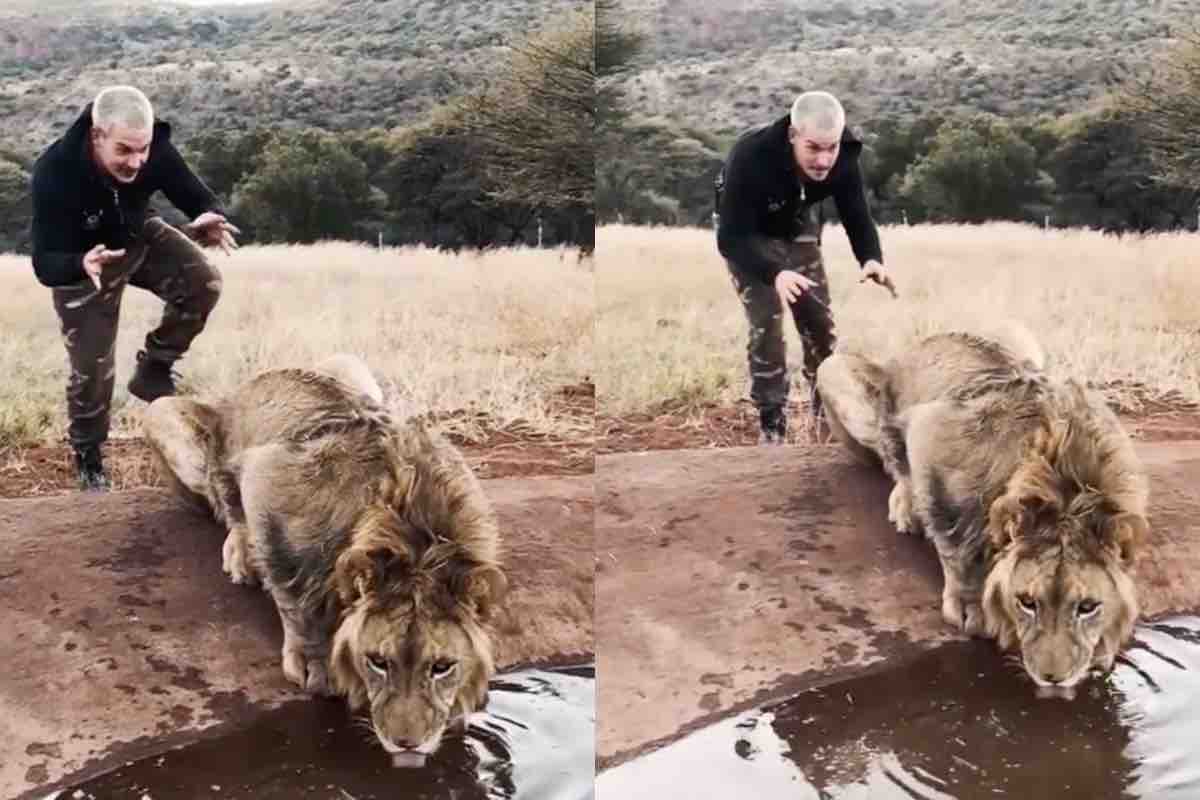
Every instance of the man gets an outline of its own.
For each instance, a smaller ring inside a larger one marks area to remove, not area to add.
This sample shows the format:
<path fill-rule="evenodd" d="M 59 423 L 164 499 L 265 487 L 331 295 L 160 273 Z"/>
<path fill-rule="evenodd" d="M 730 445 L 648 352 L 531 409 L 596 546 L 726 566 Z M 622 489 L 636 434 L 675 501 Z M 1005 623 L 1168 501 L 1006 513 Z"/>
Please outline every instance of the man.
<path fill-rule="evenodd" d="M 50 287 L 71 369 L 67 390 L 69 434 L 82 490 L 107 490 L 109 483 L 103 462 L 101 446 L 107 441 L 115 372 L 114 350 L 122 292 L 127 284 L 153 292 L 166 303 L 160 325 L 147 335 L 128 391 L 146 402 L 176 392 L 172 367 L 203 328 L 221 293 L 221 275 L 197 245 L 219 246 L 228 254 L 238 230 L 228 223 L 213 192 L 190 170 L 170 140 L 171 126 L 155 119 L 149 99 L 135 87 L 115 86 L 104 89 L 84 109 L 74 124 L 37 159 L 32 173 L 33 223 L 33 269 L 40 284 Z M 150 197 L 158 190 L 193 220 L 182 231 L 165 223 L 149 206 Z"/>
<path fill-rule="evenodd" d="M 821 406 L 813 386 L 818 365 L 834 350 L 836 335 L 820 247 L 822 220 L 816 218 L 821 201 L 831 196 L 864 276 L 896 292 L 883 264 L 877 229 L 870 213 L 858 161 L 863 144 L 845 126 L 845 113 L 839 101 L 829 93 L 814 91 L 798 95 L 788 115 L 744 134 L 733 146 L 715 184 L 718 250 L 723 255 L 750 326 L 748 349 L 752 401 L 759 411 L 762 443 L 783 443 L 787 430 L 786 405 L 790 389 L 782 317 L 783 303 L 789 306 L 804 348 L 803 374 L 809 384 L 813 419 L 819 419 Z"/>

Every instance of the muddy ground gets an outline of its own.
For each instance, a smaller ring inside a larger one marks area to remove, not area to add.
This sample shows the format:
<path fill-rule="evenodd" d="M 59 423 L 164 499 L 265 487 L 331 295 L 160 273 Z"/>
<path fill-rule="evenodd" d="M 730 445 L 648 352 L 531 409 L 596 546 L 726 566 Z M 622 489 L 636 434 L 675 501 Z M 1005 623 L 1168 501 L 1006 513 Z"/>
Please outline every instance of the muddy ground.
<path fill-rule="evenodd" d="M 8 797 L 73 776 L 77 781 L 189 741 L 212 729 L 249 724 L 282 701 L 304 698 L 283 676 L 278 662 L 282 633 L 273 604 L 259 587 L 231 585 L 220 569 L 221 530 L 205 515 L 192 513 L 164 490 L 142 489 L 117 493 L 51 496 L 0 501 L 0 628 L 6 633 L 0 652 L 0 797 Z M 586 663 L 593 652 L 593 500 L 589 476 L 494 479 L 484 483 L 503 528 L 511 589 L 495 624 L 497 667 Z"/>
<path fill-rule="evenodd" d="M 602 678 L 598 701 L 597 756 L 600 770 L 624 763 L 734 714 L 800 692 L 895 664 L 962 636 L 941 621 L 941 571 L 931 547 L 918 537 L 897 534 L 886 519 L 889 483 L 879 470 L 861 465 L 836 447 L 744 447 L 600 455 L 595 478 L 596 616 L 597 669 Z M 1200 526 L 1194 487 L 1200 472 L 1200 440 L 1136 443 L 1154 487 L 1150 513 L 1151 533 L 1137 567 L 1139 601 L 1144 617 L 1193 612 L 1200 606 L 1200 591 L 1193 577 L 1200 572 Z M 996 668 L 1005 669 L 1004 659 L 994 653 Z"/>

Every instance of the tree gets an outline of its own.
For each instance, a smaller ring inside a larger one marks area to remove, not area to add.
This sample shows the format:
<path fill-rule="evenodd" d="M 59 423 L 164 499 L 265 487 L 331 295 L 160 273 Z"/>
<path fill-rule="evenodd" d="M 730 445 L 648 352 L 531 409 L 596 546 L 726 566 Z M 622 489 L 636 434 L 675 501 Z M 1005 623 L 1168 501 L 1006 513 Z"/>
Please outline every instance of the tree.
<path fill-rule="evenodd" d="M 244 219 L 257 241 L 309 243 L 322 239 L 357 239 L 367 237 L 369 227 L 377 222 L 387 203 L 387 197 L 369 183 L 365 165 L 332 135 L 316 131 L 304 131 L 289 135 L 277 134 L 263 150 L 259 167 L 240 181 L 234 191 L 233 212 Z"/>
<path fill-rule="evenodd" d="M 940 127 L 928 154 L 909 168 L 900 187 L 900 192 L 914 216 L 935 221 L 959 221 L 976 223 L 997 219 L 1031 220 L 1045 204 L 1052 186 L 1050 177 L 1038 171 L 1035 149 L 1017 135 L 1007 123 L 992 115 L 979 114 L 958 122 L 947 122 Z"/>
<path fill-rule="evenodd" d="M 713 180 L 723 161 L 724 145 L 713 136 L 661 118 L 648 119 L 632 118 L 619 130 L 608 134 L 613 143 L 611 156 L 601 159 L 597 165 L 595 198 L 597 221 L 609 222 L 619 219 L 631 224 L 674 224 L 705 225 L 710 223 L 713 203 Z"/>
<path fill-rule="evenodd" d="M 876 218 L 882 221 L 898 220 L 902 216 L 896 207 L 900 188 L 907 168 L 927 154 L 945 117 L 937 112 L 931 112 L 910 120 L 902 121 L 893 116 L 884 117 L 872 126 L 873 130 L 864 146 L 862 160 L 865 188 L 873 196 L 872 209 Z"/>
<path fill-rule="evenodd" d="M 417 241 L 440 247 L 483 247 L 494 243 L 511 244 L 521 240 L 535 213 L 531 205 L 508 202 L 492 196 L 486 171 L 479 167 L 488 158 L 483 144 L 465 132 L 460 108 L 453 106 L 437 108 L 425 121 L 397 130 L 391 141 L 393 156 L 378 174 L 379 184 L 389 195 L 388 223 L 392 240 Z"/>
<path fill-rule="evenodd" d="M 1200 29 L 1194 21 L 1191 28 L 1180 35 L 1178 43 L 1149 68 L 1140 73 L 1128 73 L 1123 76 L 1120 94 L 1120 103 L 1142 119 L 1142 139 L 1156 168 L 1155 178 L 1169 184 L 1200 188 L 1200 133 Z"/>
<path fill-rule="evenodd" d="M 28 252 L 30 240 L 32 215 L 32 202 L 30 190 L 30 175 L 22 166 L 5 158 L 0 158 L 0 252 Z"/>
<path fill-rule="evenodd" d="M 496 68 L 496 81 L 462 99 L 464 131 L 484 146 L 484 167 L 494 187 L 488 191 L 498 199 L 547 208 L 590 205 L 594 186 L 595 152 L 593 134 L 596 117 L 595 14 L 590 2 L 584 9 L 562 15 L 558 24 L 513 47 L 508 64 Z"/>
<path fill-rule="evenodd" d="M 228 201 L 237 183 L 244 177 L 255 170 L 264 149 L 276 133 L 268 127 L 258 127 L 246 132 L 220 131 L 202 132 L 190 138 L 186 147 L 197 173 L 218 196 Z"/>
<path fill-rule="evenodd" d="M 596 98 L 596 127 L 598 135 L 602 137 L 606 131 L 620 127 L 629 121 L 629 113 L 623 95 L 615 80 L 630 70 L 636 57 L 642 52 L 646 39 L 645 33 L 630 26 L 627 21 L 630 16 L 622 11 L 620 0 L 595 0 L 596 70 L 597 79 Z"/>
<path fill-rule="evenodd" d="M 1101 110 L 1075 116 L 1060 123 L 1061 142 L 1048 159 L 1055 176 L 1059 194 L 1056 216 L 1065 224 L 1093 226 L 1112 231 L 1167 229 L 1188 223 L 1196 196 L 1196 191 L 1154 180 L 1151 157 L 1143 139 L 1144 133 L 1139 116 L 1119 104 L 1111 104 Z"/>

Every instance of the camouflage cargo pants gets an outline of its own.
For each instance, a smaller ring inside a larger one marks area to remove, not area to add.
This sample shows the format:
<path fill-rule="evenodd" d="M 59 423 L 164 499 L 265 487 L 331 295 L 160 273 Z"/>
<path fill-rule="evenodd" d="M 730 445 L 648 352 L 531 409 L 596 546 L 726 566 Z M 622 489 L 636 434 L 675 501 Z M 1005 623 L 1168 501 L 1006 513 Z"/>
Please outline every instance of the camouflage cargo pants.
<path fill-rule="evenodd" d="M 148 219 L 139 238 L 127 248 L 123 258 L 104 269 L 101 292 L 88 280 L 51 290 L 71 370 L 66 395 L 69 421 L 68 438 L 75 447 L 98 445 L 107 440 L 115 375 L 115 346 L 121 301 L 126 284 L 148 290 L 165 302 L 161 323 L 145 337 L 145 350 L 150 358 L 173 362 L 183 355 L 203 328 L 220 295 L 223 278 L 195 241 L 157 217 Z"/>
<path fill-rule="evenodd" d="M 773 285 L 745 272 L 727 260 L 727 264 L 734 287 L 742 304 L 749 327 L 747 354 L 751 385 L 751 400 L 759 409 L 784 406 L 789 398 L 790 378 L 787 367 L 782 303 Z M 817 367 L 833 352 L 836 344 L 836 330 L 830 307 L 829 289 L 819 244 L 814 239 L 797 241 L 771 240 L 762 245 L 769 258 L 783 268 L 793 270 L 816 282 L 816 286 L 806 291 L 789 307 L 803 346 L 803 376 L 813 391 Z M 810 397 L 816 408 L 818 398 Z"/>

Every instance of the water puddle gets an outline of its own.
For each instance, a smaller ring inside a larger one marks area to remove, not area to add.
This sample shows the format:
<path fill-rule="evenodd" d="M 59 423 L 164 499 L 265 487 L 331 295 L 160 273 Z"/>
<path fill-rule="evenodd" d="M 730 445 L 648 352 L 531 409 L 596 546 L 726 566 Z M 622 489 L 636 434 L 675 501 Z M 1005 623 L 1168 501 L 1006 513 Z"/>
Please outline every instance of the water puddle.
<path fill-rule="evenodd" d="M 93 780 L 50 794 L 44 800 L 163 800 L 180 797 L 237 800 L 244 798 L 327 798 L 334 800 L 404 799 L 409 800 L 584 800 L 594 797 L 595 665 L 568 668 L 518 671 L 499 675 L 492 682 L 487 709 L 472 716 L 466 734 L 448 734 L 437 754 L 419 768 L 396 768 L 372 736 L 352 724 L 342 704 L 332 701 L 298 701 L 264 715 L 257 724 L 135 762 Z"/>
<path fill-rule="evenodd" d="M 990 642 L 957 642 L 897 667 L 801 694 L 780 703 L 728 719 L 655 752 L 601 773 L 596 784 L 600 800 L 676 797 L 751 797 L 826 800 L 943 800 L 947 798 L 1052 797 L 1062 800 L 1109 798 L 1192 800 L 1200 795 L 1200 618 L 1181 617 L 1139 627 L 1134 641 L 1106 679 L 1089 678 L 1072 701 L 1038 698 L 1018 667 L 1000 660 Z"/>

